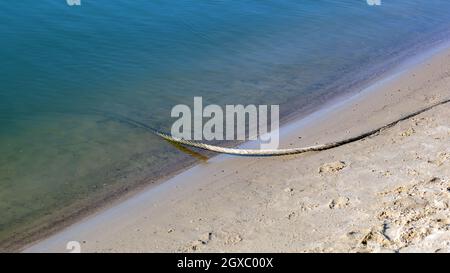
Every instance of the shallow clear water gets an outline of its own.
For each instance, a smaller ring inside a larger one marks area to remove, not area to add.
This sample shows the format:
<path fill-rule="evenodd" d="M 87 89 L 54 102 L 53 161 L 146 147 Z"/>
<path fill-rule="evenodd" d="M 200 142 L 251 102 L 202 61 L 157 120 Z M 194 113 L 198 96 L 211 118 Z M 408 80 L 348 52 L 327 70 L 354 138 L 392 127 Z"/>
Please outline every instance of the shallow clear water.
<path fill-rule="evenodd" d="M 194 96 L 203 96 L 204 103 L 227 104 L 279 104 L 283 115 L 317 105 L 346 90 L 352 83 L 369 78 L 395 58 L 413 54 L 415 49 L 446 36 L 450 20 L 450 0 L 384 0 L 381 6 L 368 6 L 365 0 L 335 0 L 219 1 L 81 0 L 81 7 L 69 7 L 64 0 L 32 1 L 0 1 L 0 193 L 0 242 L 16 235 L 19 240 L 24 232 L 61 217 L 61 219 L 110 195 L 169 173 L 175 165 L 194 163 L 194 159 L 144 130 L 132 126 L 118 117 L 124 117 L 167 130 L 173 121 L 170 117 L 170 108 L 179 103 L 191 104 Z"/>

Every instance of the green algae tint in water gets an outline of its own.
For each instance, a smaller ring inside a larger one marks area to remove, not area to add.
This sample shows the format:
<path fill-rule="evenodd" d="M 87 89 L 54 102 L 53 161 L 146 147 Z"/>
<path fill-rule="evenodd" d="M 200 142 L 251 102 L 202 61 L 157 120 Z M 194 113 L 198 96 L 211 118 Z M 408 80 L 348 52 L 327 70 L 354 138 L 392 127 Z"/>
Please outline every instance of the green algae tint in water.
<path fill-rule="evenodd" d="M 450 1 L 427 0 L 382 1 L 382 6 L 368 6 L 365 0 L 330 1 L 256 1 L 131 1 L 81 0 L 81 6 L 68 6 L 65 0 L 44 1 L 22 0 L 0 2 L 0 183 L 0 240 L 2 249 L 12 248 L 13 244 L 27 242 L 37 232 L 52 230 L 55 222 L 64 220 L 132 187 L 169 174 L 173 169 L 196 162 L 192 158 L 144 130 L 126 122 L 127 118 L 168 130 L 173 121 L 170 117 L 170 108 L 179 103 L 192 104 L 193 96 L 203 96 L 204 103 L 227 104 L 279 104 L 283 115 L 317 105 L 338 94 L 346 83 L 365 79 L 388 61 L 445 36 L 450 17 Z"/>

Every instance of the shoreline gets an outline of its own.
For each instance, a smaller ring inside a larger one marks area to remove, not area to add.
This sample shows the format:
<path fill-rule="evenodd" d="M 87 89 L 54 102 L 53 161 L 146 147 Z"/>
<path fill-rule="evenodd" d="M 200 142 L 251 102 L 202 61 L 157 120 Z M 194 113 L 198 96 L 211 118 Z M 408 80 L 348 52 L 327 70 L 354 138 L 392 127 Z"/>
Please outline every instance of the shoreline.
<path fill-rule="evenodd" d="M 295 157 L 304 158 L 309 156 L 292 156 L 277 159 L 245 158 L 236 158 L 224 155 L 218 155 L 210 159 L 207 163 L 198 165 L 185 170 L 164 182 L 145 186 L 142 191 L 118 199 L 111 207 L 104 208 L 69 227 L 25 249 L 26 252 L 65 251 L 65 243 L 69 240 L 78 240 L 85 243 L 81 246 L 88 251 L 104 251 L 109 243 L 105 240 L 93 239 L 98 237 L 107 238 L 121 231 L 128 230 L 128 237 L 131 232 L 126 226 L 139 222 L 142 217 L 150 215 L 155 216 L 162 224 L 170 219 L 161 219 L 165 205 L 183 201 L 188 196 L 199 194 L 196 190 L 206 188 L 217 188 L 220 181 L 243 180 L 237 176 L 246 174 L 250 180 L 247 167 L 261 173 L 263 169 L 255 165 L 288 161 Z M 408 64 L 405 71 L 400 71 L 363 89 L 363 91 L 340 100 L 332 102 L 333 106 L 325 105 L 319 110 L 299 120 L 288 121 L 281 126 L 281 146 L 286 148 L 290 145 L 299 146 L 324 142 L 331 138 L 339 139 L 382 124 L 387 119 L 409 112 L 403 112 L 417 106 L 418 102 L 414 100 L 402 100 L 413 95 L 414 91 L 408 91 L 400 95 L 402 105 L 395 105 L 386 101 L 386 97 L 397 82 L 421 69 L 427 68 L 426 62 L 436 60 L 440 54 L 446 55 L 450 50 L 447 44 L 442 51 L 435 52 L 423 60 L 415 60 L 419 63 L 414 65 Z M 362 124 L 361 120 L 371 120 L 370 113 L 377 115 L 389 108 L 387 115 L 381 115 L 384 119 L 374 120 Z M 123 245 L 123 251 L 145 251 L 142 246 L 128 246 Z M 106 234 L 101 236 L 89 231 L 94 229 L 103 230 Z M 359 114 L 358 118 L 343 122 L 342 117 L 355 117 L 355 112 Z M 345 124 L 344 128 L 336 128 L 336 124 Z M 108 251 L 119 251 L 122 249 L 113 247 Z M 239 146 L 245 147 L 252 146 L 251 142 Z M 160 251 L 161 248 L 149 248 L 148 250 Z M 233 239 L 239 240 L 240 235 Z M 167 248 L 162 250 L 175 251 Z M 343 114 L 336 117 L 336 113 Z M 200 182 L 199 177 L 205 179 Z M 298 132 L 302 136 L 300 140 Z"/>

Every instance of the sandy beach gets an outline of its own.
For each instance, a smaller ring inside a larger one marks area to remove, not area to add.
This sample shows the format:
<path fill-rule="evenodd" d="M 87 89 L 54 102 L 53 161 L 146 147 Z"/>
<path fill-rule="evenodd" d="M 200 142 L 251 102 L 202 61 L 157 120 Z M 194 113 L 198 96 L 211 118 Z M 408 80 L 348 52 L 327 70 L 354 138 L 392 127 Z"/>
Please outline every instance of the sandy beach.
<path fill-rule="evenodd" d="M 80 241 L 82 252 L 416 252 L 449 252 L 450 245 L 450 107 L 446 104 L 434 108 L 369 138 L 326 151 L 279 157 L 252 158 L 219 155 L 176 176 L 157 186 L 153 186 L 94 214 L 52 236 L 25 248 L 24 252 L 67 252 L 66 246 L 69 241 Z M 354 95 L 332 102 L 322 110 L 302 119 L 292 121 L 282 128 L 281 147 L 300 147 L 344 139 L 386 124 L 410 113 L 450 97 L 450 48 L 438 50 L 409 64 Z"/>

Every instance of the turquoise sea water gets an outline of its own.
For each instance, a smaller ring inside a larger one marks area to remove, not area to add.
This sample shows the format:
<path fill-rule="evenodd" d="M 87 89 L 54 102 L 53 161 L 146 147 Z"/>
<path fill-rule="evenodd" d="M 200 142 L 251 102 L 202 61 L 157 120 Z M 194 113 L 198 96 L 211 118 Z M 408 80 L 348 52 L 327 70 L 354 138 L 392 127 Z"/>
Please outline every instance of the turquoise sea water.
<path fill-rule="evenodd" d="M 68 6 L 65 0 L 22 1 L 0 1 L 0 241 L 3 248 L 11 247 L 10 242 L 25 242 L 33 235 L 54 226 L 55 222 L 80 214 L 88 207 L 137 185 L 148 183 L 180 167 L 194 163 L 195 159 L 149 133 L 124 121 L 129 119 L 167 130 L 173 121 L 170 117 L 171 107 L 179 103 L 192 104 L 193 96 L 203 96 L 204 103 L 227 104 L 280 104 L 282 115 L 313 108 L 347 90 L 355 83 L 371 78 L 401 59 L 434 42 L 446 39 L 450 26 L 450 0 L 383 0 L 381 6 L 369 6 L 365 0 L 279 0 L 275 1 L 245 0 L 190 0 L 168 1 L 146 0 L 81 0 L 81 6 Z"/>

